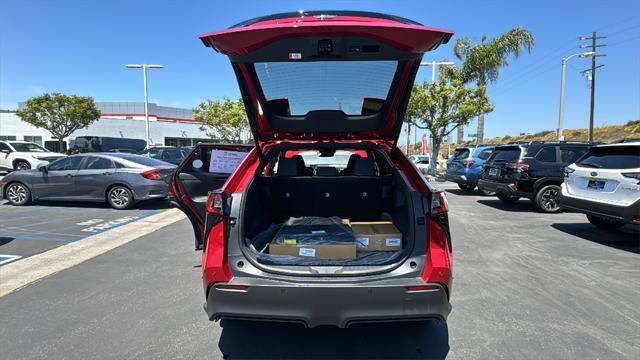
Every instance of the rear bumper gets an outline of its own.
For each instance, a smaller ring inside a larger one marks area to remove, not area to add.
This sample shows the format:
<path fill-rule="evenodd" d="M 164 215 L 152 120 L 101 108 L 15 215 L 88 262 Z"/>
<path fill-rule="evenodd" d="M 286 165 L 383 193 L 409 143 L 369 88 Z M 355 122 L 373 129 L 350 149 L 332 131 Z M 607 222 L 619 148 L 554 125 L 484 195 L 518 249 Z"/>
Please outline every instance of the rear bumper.
<path fill-rule="evenodd" d="M 494 192 L 497 194 L 502 194 L 508 196 L 518 197 L 531 198 L 532 194 L 525 192 L 520 191 L 516 188 L 514 183 L 503 183 L 489 180 L 482 179 L 478 180 L 478 188 L 482 190 Z"/>
<path fill-rule="evenodd" d="M 137 186 L 133 186 L 134 198 L 138 201 L 161 198 L 166 198 L 168 195 L 168 185 L 162 181 L 153 181 L 154 183 L 146 185 Z"/>
<path fill-rule="evenodd" d="M 421 320 L 438 320 L 444 322 L 452 309 L 444 287 L 437 283 L 434 290 L 408 292 L 406 286 L 415 285 L 425 285 L 420 278 L 396 280 L 390 285 L 388 281 L 353 284 L 304 284 L 262 280 L 256 285 L 256 279 L 246 279 L 253 284 L 243 283 L 242 278 L 235 278 L 229 285 L 248 285 L 247 290 L 232 290 L 222 289 L 212 286 L 209 292 L 205 308 L 210 320 L 230 318 L 303 323 L 307 328 L 322 325 L 331 325 L 341 327 L 347 327 L 355 323 Z"/>
<path fill-rule="evenodd" d="M 471 172 L 467 172 L 465 173 L 445 173 L 445 179 L 452 182 L 465 185 L 477 185 L 478 181 L 478 174 Z"/>
<path fill-rule="evenodd" d="M 559 197 L 560 203 L 563 210 L 582 213 L 627 223 L 637 223 L 633 218 L 640 215 L 640 200 L 628 206 L 620 206 L 598 202 L 566 195 L 560 192 Z"/>

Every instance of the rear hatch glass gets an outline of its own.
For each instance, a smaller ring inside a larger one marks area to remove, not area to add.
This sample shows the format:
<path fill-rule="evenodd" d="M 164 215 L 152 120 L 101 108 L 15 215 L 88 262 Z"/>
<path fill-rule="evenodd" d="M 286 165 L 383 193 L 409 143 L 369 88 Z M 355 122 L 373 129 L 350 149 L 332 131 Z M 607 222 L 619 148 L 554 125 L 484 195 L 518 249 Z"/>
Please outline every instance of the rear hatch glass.
<path fill-rule="evenodd" d="M 457 160 L 464 159 L 468 158 L 468 157 L 470 153 L 470 149 L 466 148 L 462 148 L 460 149 L 456 149 L 452 157 L 453 160 Z"/>
<path fill-rule="evenodd" d="M 601 147 L 594 147 L 581 159 L 577 163 L 578 166 L 582 167 L 611 169 L 629 169 L 640 168 L 640 146 L 605 146 Z"/>
<path fill-rule="evenodd" d="M 346 62 L 332 61 L 318 61 L 314 62 L 264 62 L 255 64 L 256 73 L 267 102 L 271 109 L 279 115 L 292 116 L 306 116 L 310 111 L 331 110 L 340 111 L 347 115 L 370 115 L 379 111 L 382 107 L 375 107 L 371 106 L 372 99 L 379 99 L 380 104 L 387 99 L 389 90 L 398 65 L 396 61 L 350 61 Z"/>
<path fill-rule="evenodd" d="M 488 163 L 497 165 L 506 163 L 517 162 L 520 158 L 522 152 L 521 148 L 517 146 L 507 147 L 496 148 L 488 159 Z"/>

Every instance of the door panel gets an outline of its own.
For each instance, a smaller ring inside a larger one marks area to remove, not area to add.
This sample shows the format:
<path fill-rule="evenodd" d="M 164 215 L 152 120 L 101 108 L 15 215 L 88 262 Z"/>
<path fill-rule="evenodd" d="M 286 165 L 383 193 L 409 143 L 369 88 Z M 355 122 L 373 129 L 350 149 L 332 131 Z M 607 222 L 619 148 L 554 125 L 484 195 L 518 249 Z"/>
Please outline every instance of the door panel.
<path fill-rule="evenodd" d="M 109 159 L 91 156 L 87 158 L 80 170 L 77 173 L 74 178 L 74 183 L 78 192 L 78 196 L 84 199 L 99 200 L 104 200 L 106 188 L 112 180 L 115 172 L 115 164 Z"/>
<path fill-rule="evenodd" d="M 251 146 L 239 145 L 224 145 L 202 144 L 196 147 L 180 166 L 174 175 L 172 187 L 176 196 L 172 199 L 185 214 L 190 218 L 196 234 L 196 249 L 200 249 L 205 232 L 206 205 L 209 192 L 221 188 L 240 162 L 252 148 Z"/>
<path fill-rule="evenodd" d="M 77 189 L 74 185 L 74 178 L 77 173 L 84 158 L 80 156 L 73 156 L 58 160 L 48 165 L 47 172 L 42 172 L 42 181 L 34 185 L 35 195 L 41 199 L 71 199 L 76 197 L 79 193 Z"/>

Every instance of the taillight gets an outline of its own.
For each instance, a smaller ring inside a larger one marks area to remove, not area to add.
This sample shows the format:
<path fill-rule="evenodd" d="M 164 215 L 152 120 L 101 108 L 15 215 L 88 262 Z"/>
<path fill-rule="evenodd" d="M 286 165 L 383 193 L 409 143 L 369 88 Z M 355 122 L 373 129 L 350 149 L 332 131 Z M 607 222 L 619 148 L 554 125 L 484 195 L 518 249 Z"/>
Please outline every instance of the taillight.
<path fill-rule="evenodd" d="M 210 192 L 207 200 L 206 207 L 207 212 L 213 215 L 222 215 L 224 210 L 223 205 L 224 207 L 223 198 L 223 193 L 220 191 L 214 191 Z"/>
<path fill-rule="evenodd" d="M 159 180 L 163 180 L 161 176 L 160 178 L 159 172 L 160 174 L 161 169 L 153 169 L 141 173 L 139 174 L 143 177 L 150 180 L 154 180 L 158 181 Z"/>
<path fill-rule="evenodd" d="M 565 167 L 564 170 L 564 177 L 567 178 L 568 178 L 571 173 L 575 172 L 575 169 L 569 167 Z"/>
<path fill-rule="evenodd" d="M 448 213 L 448 203 L 444 191 L 433 191 L 432 194 L 431 211 L 431 215 L 434 216 L 439 214 Z"/>
<path fill-rule="evenodd" d="M 473 160 L 459 160 L 460 164 L 461 164 L 467 168 L 471 168 L 474 165 L 475 161 Z"/>
<path fill-rule="evenodd" d="M 529 165 L 528 164 L 520 163 L 508 163 L 506 166 L 511 169 L 517 172 L 521 172 L 526 171 L 529 169 Z"/>

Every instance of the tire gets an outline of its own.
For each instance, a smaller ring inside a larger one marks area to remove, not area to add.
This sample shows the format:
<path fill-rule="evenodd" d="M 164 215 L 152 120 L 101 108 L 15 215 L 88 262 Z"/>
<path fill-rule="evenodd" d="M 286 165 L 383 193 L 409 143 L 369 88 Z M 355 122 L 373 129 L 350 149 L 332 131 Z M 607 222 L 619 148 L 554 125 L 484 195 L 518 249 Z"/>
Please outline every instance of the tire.
<path fill-rule="evenodd" d="M 547 185 L 538 190 L 534 198 L 533 202 L 535 207 L 539 212 L 548 213 L 556 213 L 560 212 L 561 208 L 560 209 L 559 195 L 561 190 L 559 185 Z"/>
<path fill-rule="evenodd" d="M 109 189 L 106 196 L 108 204 L 115 209 L 122 210 L 127 209 L 133 206 L 134 202 L 133 194 L 131 190 L 127 187 L 123 185 L 115 185 Z"/>
<path fill-rule="evenodd" d="M 474 190 L 475 189 L 475 185 L 458 184 L 458 187 L 462 190 L 468 192 L 470 192 Z"/>
<path fill-rule="evenodd" d="M 504 194 L 497 194 L 497 196 L 502 202 L 509 203 L 516 203 L 520 198 L 521 197 L 513 196 L 508 196 Z"/>
<path fill-rule="evenodd" d="M 22 160 L 19 160 L 14 163 L 14 170 L 17 171 L 23 170 L 27 170 L 31 169 L 31 165 L 26 161 Z"/>
<path fill-rule="evenodd" d="M 486 190 L 479 188 L 478 188 L 483 195 L 488 196 L 495 196 L 496 194 L 495 192 Z"/>
<path fill-rule="evenodd" d="M 589 222 L 599 228 L 607 230 L 615 230 L 625 225 L 625 223 L 623 222 L 612 220 L 591 215 L 586 215 Z"/>
<path fill-rule="evenodd" d="M 31 201 L 31 194 L 30 189 L 24 184 L 17 182 L 9 184 L 6 190 L 5 195 L 7 199 L 12 205 L 17 206 L 21 206 L 28 205 Z"/>

